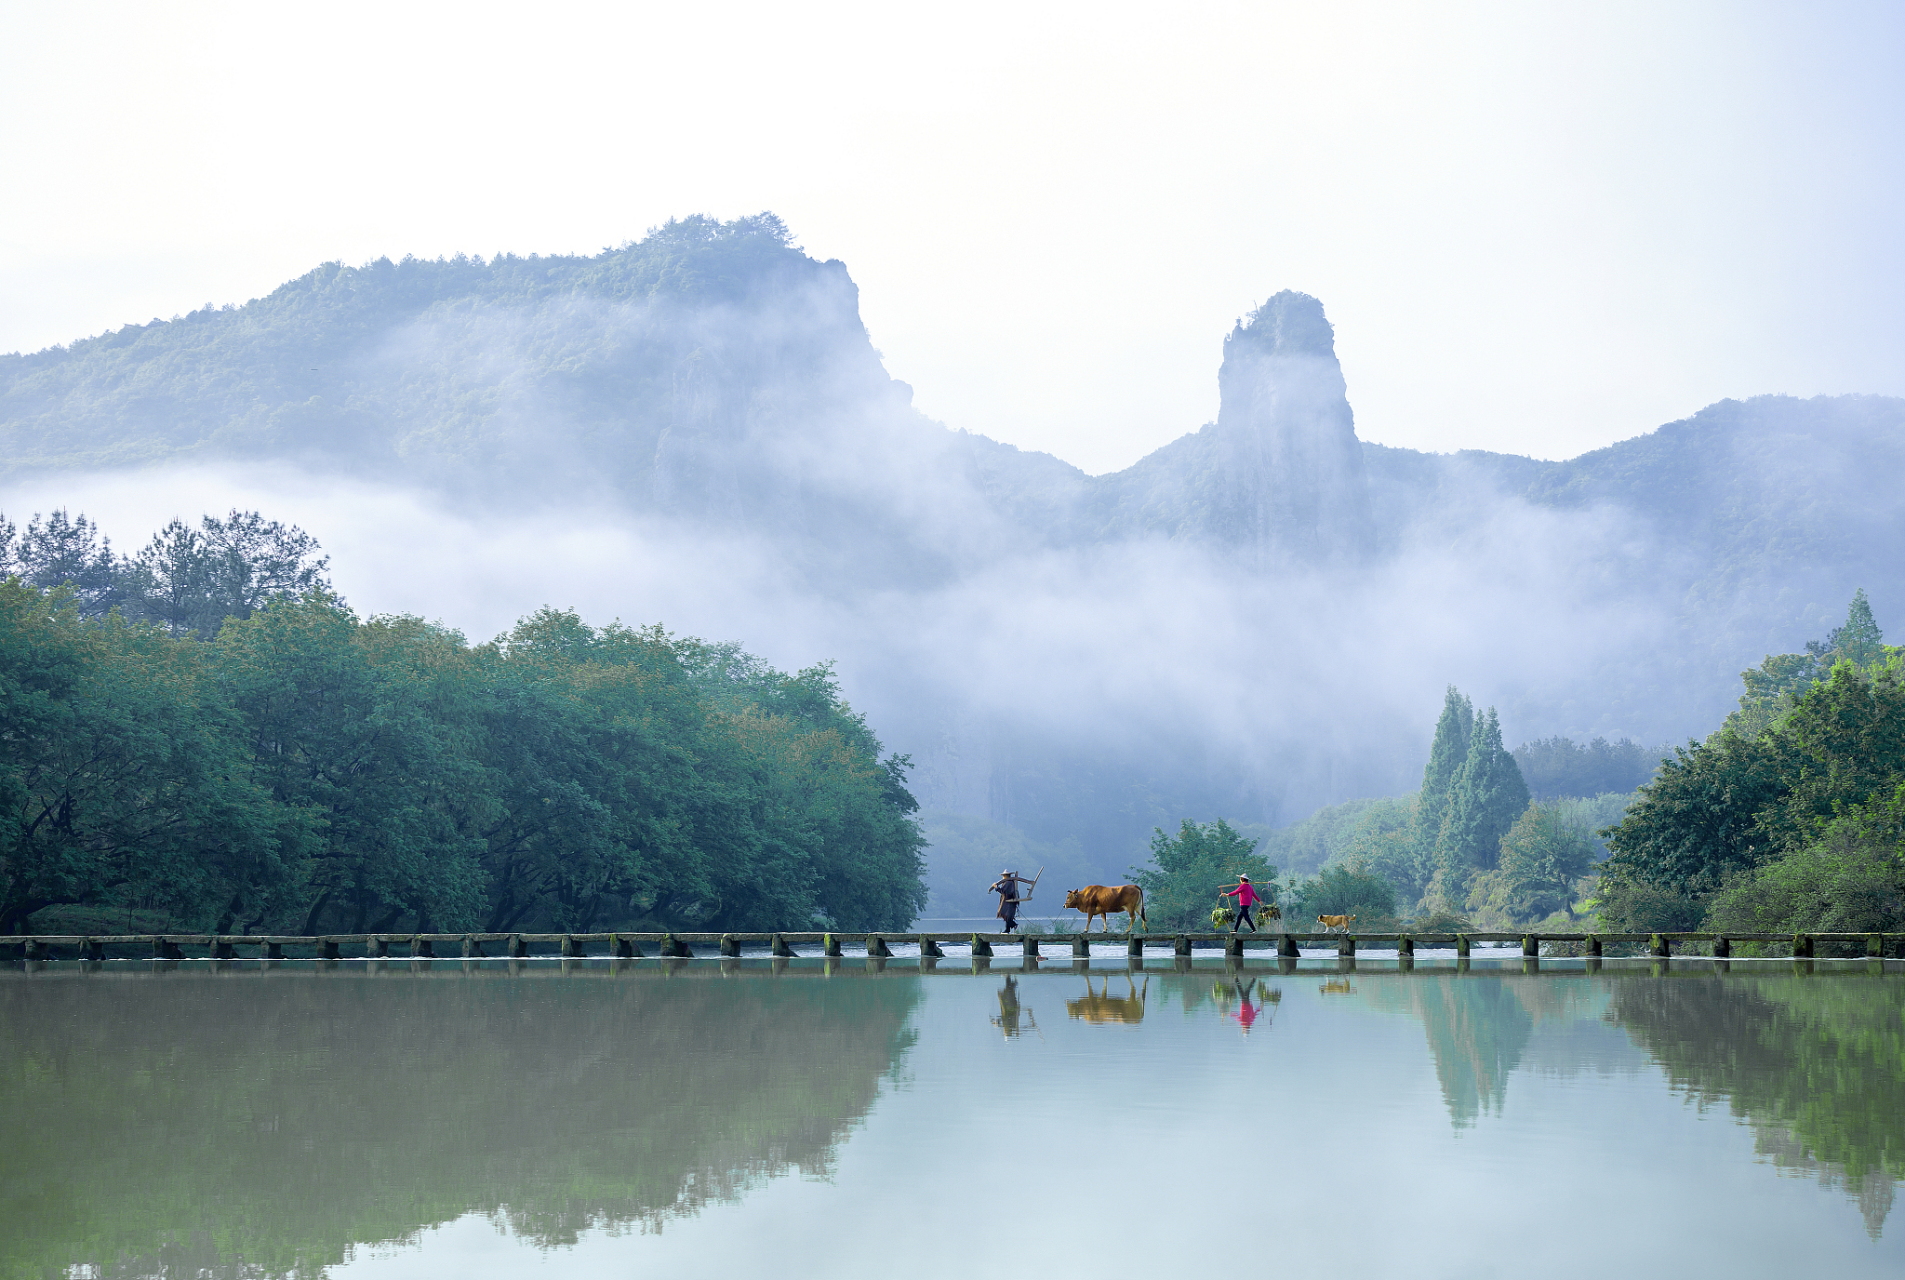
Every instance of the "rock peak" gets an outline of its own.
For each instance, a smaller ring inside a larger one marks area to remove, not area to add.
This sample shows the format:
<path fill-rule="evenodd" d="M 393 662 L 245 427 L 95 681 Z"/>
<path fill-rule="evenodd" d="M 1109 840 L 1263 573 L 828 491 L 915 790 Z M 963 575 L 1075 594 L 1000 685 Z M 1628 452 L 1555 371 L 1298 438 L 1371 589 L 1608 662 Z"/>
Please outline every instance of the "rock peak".
<path fill-rule="evenodd" d="M 1225 341 L 1225 360 L 1246 350 L 1261 356 L 1313 356 L 1335 360 L 1333 327 L 1327 319 L 1321 301 L 1309 295 L 1285 289 L 1271 297 L 1244 322 L 1240 321 Z"/>

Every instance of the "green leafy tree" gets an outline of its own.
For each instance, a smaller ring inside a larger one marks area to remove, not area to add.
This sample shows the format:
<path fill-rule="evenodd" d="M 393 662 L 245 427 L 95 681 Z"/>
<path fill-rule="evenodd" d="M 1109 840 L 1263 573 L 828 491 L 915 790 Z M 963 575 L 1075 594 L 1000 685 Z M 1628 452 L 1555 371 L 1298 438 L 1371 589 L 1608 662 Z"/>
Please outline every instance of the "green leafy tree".
<path fill-rule="evenodd" d="M 1562 803 L 1551 801 L 1531 803 L 1501 840 L 1497 874 L 1519 918 L 1540 918 L 1561 910 L 1573 921 L 1575 888 L 1594 866 L 1596 847 L 1588 831 Z"/>
<path fill-rule="evenodd" d="M 1210 912 L 1219 905 L 1218 891 L 1237 882 L 1239 875 L 1248 875 L 1262 896 L 1273 904 L 1277 901 L 1276 868 L 1255 852 L 1256 842 L 1238 832 L 1222 818 L 1204 825 L 1184 818 L 1175 836 L 1156 828 L 1150 844 L 1152 866 L 1132 870 L 1133 879 L 1145 892 L 1147 914 L 1154 929 L 1208 929 Z"/>
<path fill-rule="evenodd" d="M 23 932 L 35 913 L 51 908 L 81 908 L 100 913 L 159 908 L 200 927 L 224 923 L 223 908 L 239 884 L 276 892 L 295 876 L 296 828 L 253 783 L 233 730 L 235 726 L 199 654 L 152 629 L 111 617 L 101 625 L 83 620 L 68 588 L 44 594 L 15 579 L 0 583 L 0 762 L 0 932 Z"/>
<path fill-rule="evenodd" d="M 1353 869 L 1375 875 L 1413 904 L 1426 892 L 1433 873 L 1433 863 L 1424 854 L 1417 840 L 1419 797 L 1379 799 L 1364 810 L 1340 860 Z"/>
<path fill-rule="evenodd" d="M 1892 932 L 1905 928 L 1905 787 L 1903 783 L 1841 813 L 1811 842 L 1778 858 L 1735 874 L 1713 898 L 1705 920 L 1708 927 L 1755 931 Z"/>
<path fill-rule="evenodd" d="M 1312 921 L 1319 915 L 1357 915 L 1357 928 L 1366 929 L 1391 923 L 1396 912 L 1396 891 L 1388 881 L 1371 871 L 1340 863 L 1324 868 L 1318 875 L 1295 885 L 1291 909 L 1292 927 Z"/>

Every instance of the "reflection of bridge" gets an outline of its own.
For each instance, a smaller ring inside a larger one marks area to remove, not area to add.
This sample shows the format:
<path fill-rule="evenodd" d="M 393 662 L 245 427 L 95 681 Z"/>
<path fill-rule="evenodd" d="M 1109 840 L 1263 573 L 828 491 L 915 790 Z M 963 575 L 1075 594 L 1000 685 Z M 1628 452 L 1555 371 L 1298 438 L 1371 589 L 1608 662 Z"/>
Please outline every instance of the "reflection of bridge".
<path fill-rule="evenodd" d="M 1042 947 L 1068 948 L 1074 958 L 1090 958 L 1092 945 L 1122 945 L 1130 958 L 1167 948 L 1176 956 L 1189 957 L 1197 947 L 1221 947 L 1226 956 L 1241 957 L 1247 947 L 1274 947 L 1279 957 L 1298 958 L 1303 947 L 1332 949 L 1340 956 L 1354 956 L 1360 948 L 1393 949 L 1398 957 L 1412 957 L 1417 948 L 1453 949 L 1458 956 L 1469 956 L 1475 943 L 1520 943 L 1523 957 L 1540 957 L 1544 944 L 1563 944 L 1572 952 L 1596 958 L 1607 944 L 1644 946 L 1648 955 L 1699 954 L 1728 957 L 1734 942 L 1786 944 L 1795 958 L 1812 957 L 1821 942 L 1879 957 L 1897 953 L 1905 935 L 1842 933 L 1768 934 L 1694 932 L 1533 934 L 1521 932 L 1313 934 L 1276 933 L 1074 934 L 771 932 L 603 933 L 382 933 L 306 936 L 189 934 L 33 935 L 0 938 L 0 946 L 27 960 L 132 958 L 185 959 L 188 949 L 214 959 L 235 959 L 243 947 L 262 959 L 386 958 L 395 953 L 416 958 L 554 955 L 572 958 L 603 956 L 610 958 L 740 956 L 744 948 L 765 949 L 773 956 L 793 957 L 797 946 L 818 947 L 824 956 L 839 957 L 848 945 L 870 957 L 892 956 L 894 945 L 917 945 L 921 957 L 940 957 L 945 945 L 966 946 L 974 956 L 990 956 L 995 946 L 1020 946 L 1025 957 L 1042 957 Z"/>

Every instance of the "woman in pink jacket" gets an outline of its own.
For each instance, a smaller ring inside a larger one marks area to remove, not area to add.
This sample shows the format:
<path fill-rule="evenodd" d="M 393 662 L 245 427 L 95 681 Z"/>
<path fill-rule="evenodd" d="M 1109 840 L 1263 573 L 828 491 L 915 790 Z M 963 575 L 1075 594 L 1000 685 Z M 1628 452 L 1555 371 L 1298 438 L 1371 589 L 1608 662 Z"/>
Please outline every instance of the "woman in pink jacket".
<path fill-rule="evenodd" d="M 1254 932 L 1258 932 L 1258 927 L 1251 914 L 1252 905 L 1262 900 L 1262 895 L 1254 888 L 1247 875 L 1240 875 L 1238 883 L 1220 891 L 1220 897 L 1236 897 L 1238 901 L 1238 919 L 1233 921 L 1232 932 L 1237 933 L 1240 924 L 1248 923 Z"/>

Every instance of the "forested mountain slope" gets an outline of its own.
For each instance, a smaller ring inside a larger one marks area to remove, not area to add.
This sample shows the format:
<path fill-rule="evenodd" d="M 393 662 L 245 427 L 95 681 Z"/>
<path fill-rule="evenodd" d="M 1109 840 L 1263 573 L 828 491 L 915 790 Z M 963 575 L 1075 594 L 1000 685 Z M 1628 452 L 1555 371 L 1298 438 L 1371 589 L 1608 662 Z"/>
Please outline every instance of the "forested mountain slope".
<path fill-rule="evenodd" d="M 682 582 L 680 600 L 727 590 L 757 632 L 786 626 L 796 603 L 808 610 L 814 657 L 838 656 L 858 704 L 918 763 L 917 789 L 928 808 L 982 815 L 1046 840 L 1116 841 L 1138 850 L 1150 825 L 1193 815 L 1285 824 L 1322 803 L 1414 786 L 1435 702 L 1451 680 L 1497 706 L 1514 742 L 1556 734 L 1662 741 L 1707 732 L 1731 706 L 1740 671 L 1829 627 L 1861 586 L 1883 616 L 1905 606 L 1905 504 L 1893 491 L 1905 464 L 1905 401 L 1872 397 L 1724 401 L 1642 436 L 1561 463 L 1470 451 L 1440 456 L 1361 442 L 1321 302 L 1278 293 L 1225 339 L 1217 420 L 1104 477 L 925 419 L 872 348 L 845 265 L 811 259 L 765 214 L 727 224 L 691 217 L 597 256 L 328 264 L 243 307 L 210 309 L 0 361 L 0 486 L 100 469 L 268 460 L 298 465 L 322 484 L 367 480 L 428 490 L 458 511 L 616 512 L 668 533 L 649 553 L 660 562 L 715 539 L 744 540 L 759 568 Z"/>

